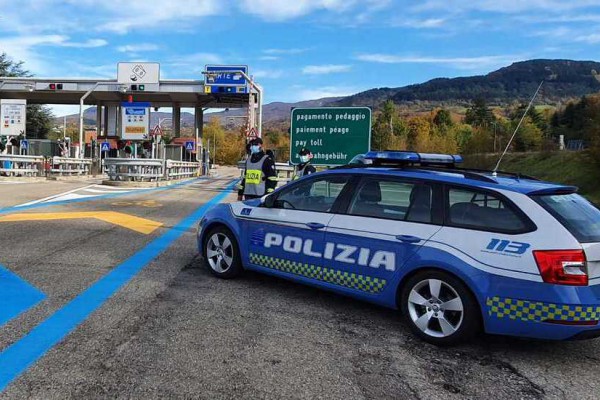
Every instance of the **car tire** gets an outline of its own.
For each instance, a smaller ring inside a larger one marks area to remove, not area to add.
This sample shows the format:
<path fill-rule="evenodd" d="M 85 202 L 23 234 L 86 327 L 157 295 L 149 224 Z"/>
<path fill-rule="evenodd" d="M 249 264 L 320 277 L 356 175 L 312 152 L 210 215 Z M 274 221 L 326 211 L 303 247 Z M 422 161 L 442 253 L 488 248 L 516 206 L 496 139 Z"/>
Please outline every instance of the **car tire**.
<path fill-rule="evenodd" d="M 205 265 L 212 274 L 220 278 L 227 279 L 231 279 L 240 275 L 243 271 L 238 243 L 233 234 L 230 230 L 223 226 L 219 226 L 210 230 L 206 236 L 203 245 L 203 256 Z"/>
<path fill-rule="evenodd" d="M 405 320 L 412 332 L 425 341 L 440 346 L 452 345 L 467 341 L 480 331 L 481 321 L 480 309 L 474 296 L 463 282 L 451 274 L 436 270 L 425 270 L 414 275 L 404 284 L 401 294 L 401 311 Z"/>

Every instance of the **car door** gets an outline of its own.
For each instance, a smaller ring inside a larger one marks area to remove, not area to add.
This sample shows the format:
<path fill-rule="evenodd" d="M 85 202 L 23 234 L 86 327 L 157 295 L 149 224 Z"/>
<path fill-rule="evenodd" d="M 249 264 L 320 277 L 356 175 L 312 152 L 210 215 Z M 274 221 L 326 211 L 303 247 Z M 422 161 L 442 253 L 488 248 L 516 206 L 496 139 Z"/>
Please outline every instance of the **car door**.
<path fill-rule="evenodd" d="M 325 242 L 334 244 L 335 251 L 324 256 L 324 269 L 330 270 L 331 282 L 347 292 L 386 304 L 395 302 L 395 292 L 402 267 L 409 258 L 432 236 L 441 229 L 443 211 L 440 198 L 441 188 L 434 184 L 421 181 L 413 181 L 387 176 L 365 176 L 357 186 L 348 202 L 346 211 L 336 215 L 332 218 L 326 231 Z M 391 294 L 386 301 L 382 299 L 386 293 Z"/>
<path fill-rule="evenodd" d="M 350 176 L 336 173 L 310 177 L 288 185 L 277 192 L 272 207 L 261 206 L 254 209 L 245 219 L 247 246 L 246 265 L 251 269 L 297 278 L 301 280 L 319 280 L 325 230 L 334 214 L 340 195 L 350 180 Z"/>

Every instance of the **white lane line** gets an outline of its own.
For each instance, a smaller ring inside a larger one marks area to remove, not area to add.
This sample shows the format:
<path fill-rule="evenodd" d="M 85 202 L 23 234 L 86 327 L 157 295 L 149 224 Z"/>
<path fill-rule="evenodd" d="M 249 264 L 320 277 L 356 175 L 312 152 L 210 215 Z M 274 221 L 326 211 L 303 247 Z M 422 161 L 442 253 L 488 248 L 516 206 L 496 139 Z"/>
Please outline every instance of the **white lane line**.
<path fill-rule="evenodd" d="M 97 197 L 97 195 L 82 195 L 74 193 L 70 193 L 72 194 L 68 194 L 55 198 L 46 201 L 46 203 L 58 202 L 68 200 L 80 199 L 84 198 Z"/>
<path fill-rule="evenodd" d="M 100 190 L 89 188 L 91 189 L 82 189 L 83 192 L 90 193 L 108 194 L 117 193 L 129 193 L 126 191 L 118 191 L 120 192 L 110 191 Z"/>
<path fill-rule="evenodd" d="M 145 190 L 148 189 L 143 187 L 139 188 L 121 187 L 108 186 L 100 185 L 92 185 L 94 188 L 99 189 L 103 189 L 107 191 L 130 191 L 141 190 Z"/>
<path fill-rule="evenodd" d="M 89 185 L 87 186 L 75 189 L 55 195 L 22 204 L 15 206 L 16 207 L 21 207 L 28 206 L 44 202 L 48 202 L 49 201 L 75 192 L 80 190 L 89 188 L 94 186 L 96 185 Z"/>

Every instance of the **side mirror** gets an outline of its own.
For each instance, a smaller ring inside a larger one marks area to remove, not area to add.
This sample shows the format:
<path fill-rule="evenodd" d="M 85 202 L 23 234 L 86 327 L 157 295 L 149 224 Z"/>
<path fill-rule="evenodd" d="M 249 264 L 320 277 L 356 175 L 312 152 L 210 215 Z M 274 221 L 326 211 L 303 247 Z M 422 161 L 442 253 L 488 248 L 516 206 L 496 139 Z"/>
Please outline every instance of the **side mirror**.
<path fill-rule="evenodd" d="M 261 199 L 261 203 L 262 203 L 264 207 L 269 208 L 273 208 L 273 207 L 275 203 L 275 196 L 273 195 L 266 195 Z"/>

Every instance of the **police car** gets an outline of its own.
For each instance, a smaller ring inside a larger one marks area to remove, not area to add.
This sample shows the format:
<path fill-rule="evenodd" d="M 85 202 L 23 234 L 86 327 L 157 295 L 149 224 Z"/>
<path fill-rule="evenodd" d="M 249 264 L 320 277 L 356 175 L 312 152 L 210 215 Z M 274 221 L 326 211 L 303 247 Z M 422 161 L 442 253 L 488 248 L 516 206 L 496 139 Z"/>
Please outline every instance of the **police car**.
<path fill-rule="evenodd" d="M 260 199 L 216 206 L 207 213 L 200 223 L 197 242 L 209 270 L 220 278 L 233 278 L 246 269 L 282 277 L 399 310 L 414 333 L 429 342 L 441 345 L 463 341 L 482 330 L 487 333 L 546 339 L 582 339 L 600 336 L 600 211 L 576 192 L 578 188 L 540 181 L 521 175 L 458 168 L 461 156 L 401 152 L 372 152 L 365 155 L 373 164 L 347 166 L 310 175 L 287 185 Z"/>

